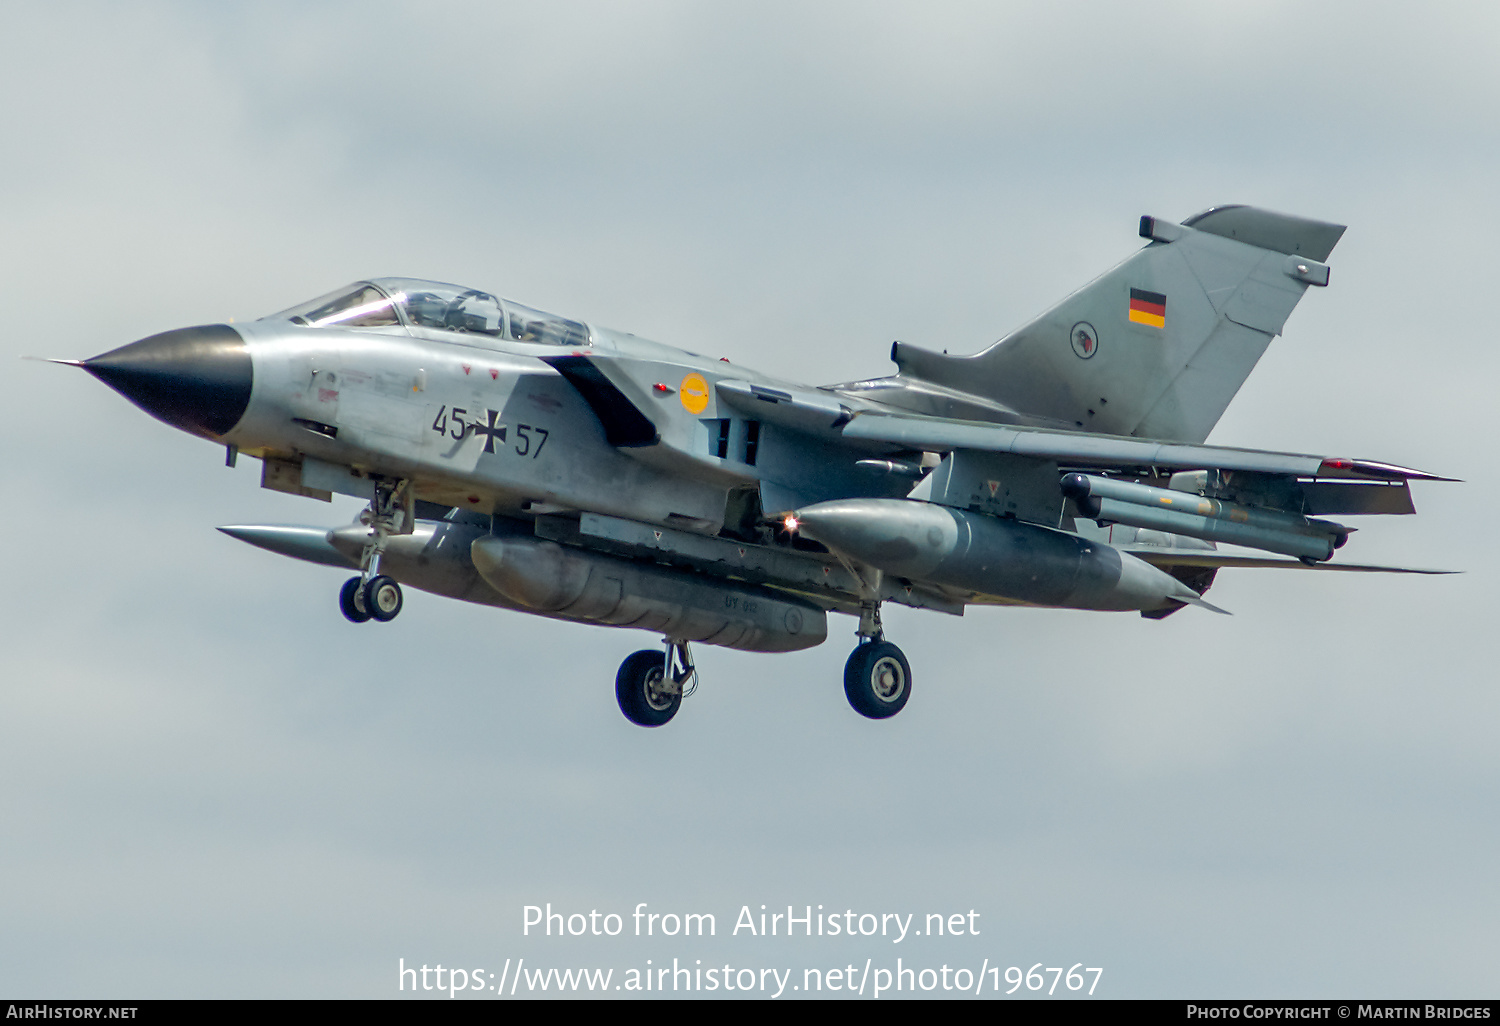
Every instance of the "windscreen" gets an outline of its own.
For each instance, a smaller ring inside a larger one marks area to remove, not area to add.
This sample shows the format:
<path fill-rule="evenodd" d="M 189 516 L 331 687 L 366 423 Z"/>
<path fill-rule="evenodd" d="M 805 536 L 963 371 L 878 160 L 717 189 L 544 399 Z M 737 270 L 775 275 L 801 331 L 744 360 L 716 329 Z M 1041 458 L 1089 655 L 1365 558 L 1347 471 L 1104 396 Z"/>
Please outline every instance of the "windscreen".
<path fill-rule="evenodd" d="M 289 320 L 301 326 L 367 328 L 401 325 L 559 346 L 588 346 L 590 333 L 586 324 L 508 301 L 482 291 L 437 282 L 400 278 L 383 278 L 350 286 L 270 316 L 274 320 Z"/>
<path fill-rule="evenodd" d="M 304 326 L 319 327 L 373 327 L 394 326 L 400 323 L 395 307 L 401 296 L 387 296 L 383 291 L 369 284 L 358 284 L 335 292 L 274 315 L 272 319 L 287 319 Z"/>

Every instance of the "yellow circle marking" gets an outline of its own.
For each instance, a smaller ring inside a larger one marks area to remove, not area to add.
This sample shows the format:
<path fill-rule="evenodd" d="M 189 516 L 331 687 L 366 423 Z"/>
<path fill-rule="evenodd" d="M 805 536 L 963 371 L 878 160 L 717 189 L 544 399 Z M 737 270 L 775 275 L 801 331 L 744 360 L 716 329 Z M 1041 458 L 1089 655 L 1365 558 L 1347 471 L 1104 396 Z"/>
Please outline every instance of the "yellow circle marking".
<path fill-rule="evenodd" d="M 691 373 L 682 380 L 679 392 L 681 403 L 688 412 L 695 415 L 700 414 L 706 409 L 709 401 L 709 395 L 708 386 L 704 378 L 699 374 Z"/>

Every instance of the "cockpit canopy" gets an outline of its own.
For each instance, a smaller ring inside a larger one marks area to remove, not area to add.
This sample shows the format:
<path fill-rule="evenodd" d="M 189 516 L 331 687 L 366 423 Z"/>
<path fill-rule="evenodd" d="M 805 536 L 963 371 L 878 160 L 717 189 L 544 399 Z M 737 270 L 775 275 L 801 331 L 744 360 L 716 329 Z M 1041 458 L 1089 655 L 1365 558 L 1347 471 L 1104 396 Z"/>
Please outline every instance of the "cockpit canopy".
<path fill-rule="evenodd" d="M 498 298 L 482 291 L 449 284 L 405 278 L 383 278 L 360 282 L 270 316 L 272 320 L 289 320 L 302 326 L 319 327 L 377 328 L 401 326 L 487 336 L 491 338 L 566 346 L 588 345 L 589 331 L 584 324 Z"/>

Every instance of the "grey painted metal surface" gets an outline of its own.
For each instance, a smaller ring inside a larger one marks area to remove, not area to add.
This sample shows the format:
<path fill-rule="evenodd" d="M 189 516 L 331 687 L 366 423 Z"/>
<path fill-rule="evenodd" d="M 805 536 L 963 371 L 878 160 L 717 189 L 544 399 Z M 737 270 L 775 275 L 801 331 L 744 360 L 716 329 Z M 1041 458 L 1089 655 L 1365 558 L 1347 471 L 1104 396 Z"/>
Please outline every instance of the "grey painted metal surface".
<path fill-rule="evenodd" d="M 217 528 L 224 534 L 268 551 L 313 563 L 348 569 L 358 569 L 358 562 L 333 545 L 330 540 L 330 531 L 326 528 L 292 525 L 231 525 Z"/>
<path fill-rule="evenodd" d="M 588 622 L 650 630 L 678 642 L 689 641 L 760 652 L 791 651 L 816 646 L 826 638 L 826 614 L 821 608 L 755 587 L 711 578 L 699 578 L 647 564 L 574 549 L 541 538 L 487 536 L 476 538 L 471 546 L 472 560 L 480 575 L 497 591 L 524 609 Z"/>
<path fill-rule="evenodd" d="M 1429 473 L 1366 460 L 1178 443 L 1169 441 L 962 422 L 886 414 L 859 415 L 842 430 L 845 437 L 865 441 L 882 441 L 915 449 L 939 451 L 962 449 L 1009 453 L 1076 466 L 1187 468 L 1203 466 L 1293 477 L 1319 478 L 1448 480 Z"/>
<path fill-rule="evenodd" d="M 1329 275 L 1322 265 L 1343 227 L 1246 207 L 1223 207 L 1176 226 L 1144 217 L 1140 232 L 1153 243 L 1033 320 L 975 356 L 948 356 L 897 343 L 891 355 L 901 371 L 895 378 L 840 386 L 845 396 L 869 396 L 919 412 L 1103 433 L 1196 442 L 1204 440 L 1310 284 L 1325 285 Z M 947 392 L 947 403 L 935 400 L 934 388 Z M 965 394 L 979 401 L 963 404 Z"/>
<path fill-rule="evenodd" d="M 723 578 L 767 585 L 804 597 L 825 608 L 857 613 L 862 581 L 833 555 L 753 543 L 742 540 L 709 537 L 586 512 L 575 521 L 565 517 L 538 517 L 535 525 L 538 536 L 556 541 L 657 560 Z M 934 590 L 884 581 L 879 598 L 908 606 L 962 615 L 963 604 Z"/>
<path fill-rule="evenodd" d="M 1288 511 L 1272 510 L 1126 481 L 1076 473 L 1067 475 L 1062 482 L 1062 493 L 1075 502 L 1081 514 L 1097 521 L 1119 523 L 1211 541 L 1220 541 L 1318 561 L 1326 560 L 1345 542 L 1350 529 L 1338 524 L 1313 519 Z"/>
<path fill-rule="evenodd" d="M 1101 522 L 1124 524 L 1204 540 L 1234 544 L 1319 561 L 1328 560 L 1343 539 L 1333 534 L 1302 533 L 1228 521 L 1170 509 L 1153 507 L 1109 498 L 1093 499 L 1093 508 L 1087 515 Z"/>
<path fill-rule="evenodd" d="M 1264 210 L 1246 205 L 1220 205 L 1185 219 L 1182 223 L 1199 231 L 1212 233 L 1276 252 L 1306 256 L 1317 261 L 1325 261 L 1346 230 L 1346 226 Z"/>
<path fill-rule="evenodd" d="M 861 641 L 882 641 L 879 606 L 889 601 L 961 615 L 966 603 L 1019 603 L 1158 614 L 1200 601 L 1216 567 L 1287 563 L 1220 554 L 1203 538 L 1255 543 L 1271 550 L 1325 560 L 1346 531 L 1307 517 L 1310 512 L 1410 513 L 1409 482 L 1437 476 L 1372 461 L 1200 444 L 1308 287 L 1326 285 L 1339 226 L 1242 207 L 1218 207 L 1179 225 L 1143 218 L 1144 249 L 982 353 L 960 358 L 894 345 L 897 376 L 817 388 L 522 305 L 485 290 L 413 279 L 369 279 L 252 323 L 167 331 L 78 363 L 157 418 L 263 462 L 263 486 L 316 500 L 346 493 L 370 502 L 359 523 L 332 529 L 239 525 L 224 532 L 270 551 L 359 572 L 340 598 L 351 620 L 396 615 L 401 603 L 367 608 L 362 597 L 397 582 L 452 598 L 578 622 L 651 629 L 678 646 L 690 640 L 757 651 L 794 651 L 823 641 L 828 611 L 858 615 Z M 1069 470 L 1087 477 L 1074 500 L 1098 518 L 1136 525 L 1104 529 L 1076 519 L 1059 480 Z M 670 665 L 695 673 L 683 648 Z"/>
<path fill-rule="evenodd" d="M 1106 544 L 1032 524 L 971 513 L 935 504 L 902 500 L 852 499 L 817 504 L 795 512 L 802 531 L 844 554 L 902 578 L 932 581 L 968 592 L 977 600 L 998 599 L 1037 605 L 1096 610 L 1156 610 L 1197 598 L 1199 594 L 1153 567 Z"/>

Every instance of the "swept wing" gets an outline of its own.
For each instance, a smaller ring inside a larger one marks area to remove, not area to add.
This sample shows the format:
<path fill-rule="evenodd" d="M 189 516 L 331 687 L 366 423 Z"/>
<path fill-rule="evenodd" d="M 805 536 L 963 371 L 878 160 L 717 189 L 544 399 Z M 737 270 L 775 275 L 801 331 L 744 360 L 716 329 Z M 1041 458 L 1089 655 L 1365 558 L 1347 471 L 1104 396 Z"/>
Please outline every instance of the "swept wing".
<path fill-rule="evenodd" d="M 842 429 L 845 438 L 884 442 L 915 450 L 950 452 L 956 450 L 1002 453 L 1056 462 L 1069 467 L 1109 469 L 1214 469 L 1296 477 L 1374 482 L 1417 480 L 1446 481 L 1456 480 L 1422 471 L 1369 460 L 1206 445 L 917 416 L 867 413 L 856 416 Z"/>

